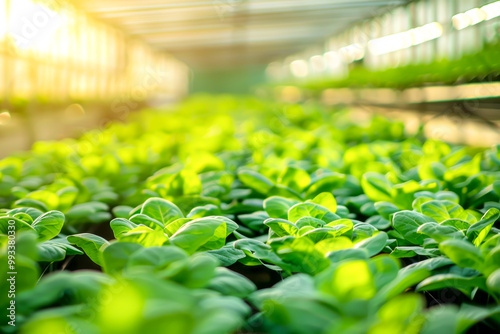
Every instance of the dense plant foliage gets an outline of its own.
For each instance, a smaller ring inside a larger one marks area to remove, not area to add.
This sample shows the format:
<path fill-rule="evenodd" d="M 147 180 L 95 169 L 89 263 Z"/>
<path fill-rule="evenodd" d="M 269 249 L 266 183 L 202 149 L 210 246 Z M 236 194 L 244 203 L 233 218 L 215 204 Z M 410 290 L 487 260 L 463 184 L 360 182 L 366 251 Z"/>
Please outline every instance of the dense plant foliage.
<path fill-rule="evenodd" d="M 0 160 L 1 305 L 3 311 L 7 309 L 8 227 L 13 220 L 16 228 L 16 285 L 17 327 L 8 326 L 9 318 L 2 317 L 2 331 L 28 333 L 197 333 L 462 333 L 471 328 L 491 330 L 500 326 L 500 231 L 497 225 L 500 215 L 500 147 L 489 149 L 456 146 L 438 141 L 406 136 L 403 124 L 378 117 L 364 120 L 343 111 L 326 111 L 311 105 L 284 105 L 247 99 L 199 97 L 191 100 L 173 110 L 147 111 L 132 116 L 127 124 L 113 124 L 103 130 L 90 131 L 79 139 L 35 143 L 32 151 Z"/>
<path fill-rule="evenodd" d="M 442 85 L 449 85 L 484 82 L 496 82 L 500 80 L 500 75 L 498 71 L 500 67 L 500 43 L 496 42 L 486 46 L 482 51 L 462 56 L 458 59 L 441 59 L 425 63 L 409 64 L 383 70 L 370 70 L 358 63 L 350 70 L 348 76 L 342 79 L 320 78 L 292 84 L 297 84 L 307 92 L 314 95 L 323 90 L 329 88 L 355 87 L 364 88 L 370 87 L 400 89 L 424 86 L 429 84 Z"/>

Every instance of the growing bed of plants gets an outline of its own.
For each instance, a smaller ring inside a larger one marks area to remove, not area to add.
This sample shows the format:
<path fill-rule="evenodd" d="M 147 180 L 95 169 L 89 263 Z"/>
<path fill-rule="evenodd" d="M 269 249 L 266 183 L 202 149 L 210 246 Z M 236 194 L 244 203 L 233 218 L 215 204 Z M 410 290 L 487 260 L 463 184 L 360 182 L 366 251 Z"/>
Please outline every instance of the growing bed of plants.
<path fill-rule="evenodd" d="M 2 333 L 166 333 L 170 334 L 275 333 L 442 333 L 493 332 L 500 327 L 500 235 L 497 223 L 500 216 L 500 147 L 486 148 L 462 147 L 406 134 L 403 124 L 378 117 L 363 121 L 342 110 L 324 110 L 314 105 L 287 105 L 251 99 L 224 97 L 197 97 L 171 110 L 151 110 L 132 115 L 126 124 L 117 123 L 74 139 L 36 143 L 31 151 L 0 160 L 1 306 L 4 311 L 9 307 L 9 226 L 15 224 L 16 327 L 9 325 L 10 317 L 2 317 Z"/>

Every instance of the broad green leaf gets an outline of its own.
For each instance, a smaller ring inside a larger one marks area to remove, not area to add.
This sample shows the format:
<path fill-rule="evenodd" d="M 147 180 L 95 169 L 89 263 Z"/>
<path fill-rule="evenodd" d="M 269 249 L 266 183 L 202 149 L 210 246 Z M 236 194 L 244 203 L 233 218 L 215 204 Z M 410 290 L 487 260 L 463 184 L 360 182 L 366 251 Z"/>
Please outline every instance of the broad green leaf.
<path fill-rule="evenodd" d="M 142 225 L 138 225 L 138 226 L 120 235 L 119 242 L 129 242 L 136 243 L 140 244 L 145 247 L 149 247 L 160 246 L 164 244 L 168 241 L 168 237 L 163 230 L 154 230 L 147 226 Z"/>
<path fill-rule="evenodd" d="M 16 208 L 9 211 L 6 213 L 10 216 L 13 216 L 17 214 L 18 213 L 25 213 L 27 214 L 34 220 L 44 213 L 43 212 L 37 209 L 30 207 L 24 207 L 22 208 Z"/>
<path fill-rule="evenodd" d="M 379 232 L 379 233 L 369 238 L 363 240 L 357 243 L 354 247 L 358 249 L 362 249 L 366 250 L 369 256 L 371 257 L 376 255 L 380 253 L 385 246 L 388 239 L 388 237 L 387 233 L 383 232 Z"/>
<path fill-rule="evenodd" d="M 238 179 L 246 186 L 252 189 L 261 194 L 265 194 L 269 192 L 274 185 L 274 183 L 263 175 L 255 171 L 248 169 L 242 169 L 238 171 Z"/>
<path fill-rule="evenodd" d="M 469 240 L 473 241 L 474 245 L 479 246 L 483 242 L 490 231 L 493 225 L 500 217 L 500 210 L 495 208 L 491 208 L 485 213 L 480 221 L 470 226 L 467 232 L 467 236 Z"/>
<path fill-rule="evenodd" d="M 375 206 L 376 211 L 383 217 L 387 219 L 389 219 L 391 215 L 399 211 L 399 208 L 390 202 L 380 201 L 374 204 Z"/>
<path fill-rule="evenodd" d="M 34 199 L 26 198 L 24 198 L 19 200 L 14 203 L 14 207 L 17 208 L 28 207 L 32 208 L 45 212 L 49 211 L 49 210 L 46 205 L 42 202 Z"/>
<path fill-rule="evenodd" d="M 57 195 L 59 198 L 59 202 L 57 208 L 62 211 L 64 212 L 68 210 L 74 203 L 77 198 L 79 192 L 78 188 L 72 186 L 68 186 L 57 191 Z"/>
<path fill-rule="evenodd" d="M 500 293 L 500 269 L 497 269 L 497 270 L 490 274 L 487 280 L 487 287 L 498 294 Z"/>
<path fill-rule="evenodd" d="M 391 193 L 392 185 L 387 179 L 387 178 L 380 174 L 372 172 L 369 172 L 364 174 L 361 181 L 361 185 L 365 194 L 374 202 L 385 201 L 392 202 L 392 197 Z"/>
<path fill-rule="evenodd" d="M 417 285 L 416 290 L 419 291 L 430 291 L 442 289 L 447 288 L 454 288 L 466 292 L 469 294 L 473 289 L 478 288 L 482 289 L 483 291 L 487 291 L 484 277 L 467 277 L 455 274 L 449 273 L 451 274 L 440 274 L 432 276 L 427 278 Z"/>
<path fill-rule="evenodd" d="M 208 254 L 215 257 L 219 261 L 221 266 L 229 266 L 235 263 L 246 256 L 242 250 L 234 248 L 233 244 L 228 244 L 217 250 L 212 250 L 205 252 Z"/>
<path fill-rule="evenodd" d="M 270 240 L 270 244 L 273 250 L 283 261 L 291 266 L 292 271 L 297 272 L 301 272 L 313 275 L 323 270 L 329 265 L 329 261 L 315 248 L 315 244 L 307 238 L 283 237 L 285 238 L 273 239 Z"/>
<path fill-rule="evenodd" d="M 149 227 L 155 230 L 162 230 L 165 228 L 164 227 L 163 223 L 162 223 L 156 219 L 149 216 L 141 213 L 142 214 L 135 214 L 130 217 L 129 220 L 133 223 L 137 225 L 144 225 Z"/>
<path fill-rule="evenodd" d="M 113 232 L 116 239 L 120 239 L 122 235 L 137 227 L 138 225 L 126 219 L 122 218 L 115 218 L 110 222 L 110 226 Z"/>
<path fill-rule="evenodd" d="M 66 256 L 66 251 L 64 247 L 56 244 L 52 244 L 44 242 L 37 244 L 38 254 L 37 261 L 42 262 L 55 262 L 64 260 Z"/>
<path fill-rule="evenodd" d="M 308 199 L 313 198 L 320 194 L 324 192 L 331 192 L 342 187 L 346 183 L 347 177 L 343 174 L 333 172 L 329 172 L 323 174 L 319 176 L 315 176 L 313 177 L 309 186 L 306 191 L 305 196 Z"/>
<path fill-rule="evenodd" d="M 14 217 L 10 217 L 4 216 L 0 218 L 0 233 L 5 235 L 9 235 L 9 231 L 17 233 L 23 231 L 34 231 L 33 227 L 24 221 Z"/>
<path fill-rule="evenodd" d="M 30 199 L 44 203 L 47 209 L 49 210 L 53 210 L 58 209 L 59 203 L 59 196 L 52 192 L 47 190 L 38 190 L 31 193 L 26 196 L 27 199 Z"/>
<path fill-rule="evenodd" d="M 436 249 L 429 249 L 418 246 L 398 246 L 400 247 L 395 247 L 393 251 L 391 253 L 392 256 L 396 258 L 409 258 L 414 257 L 418 255 L 423 256 L 435 257 L 440 255 L 439 249 L 435 248 Z"/>
<path fill-rule="evenodd" d="M 459 230 L 466 230 L 470 227 L 470 223 L 464 220 L 452 218 L 453 219 L 448 219 L 441 222 L 440 225 L 445 226 L 452 226 Z"/>
<path fill-rule="evenodd" d="M 290 235 L 293 236 L 297 235 L 298 231 L 298 227 L 294 224 L 289 221 L 282 219 L 268 218 L 270 219 L 265 220 L 264 223 L 266 225 L 279 237 L 288 236 Z"/>
<path fill-rule="evenodd" d="M 103 238 L 93 234 L 87 233 L 78 234 L 72 235 L 67 238 L 69 242 L 83 249 L 86 255 L 94 262 L 100 266 L 103 265 L 101 249 L 109 245 L 109 242 Z"/>
<path fill-rule="evenodd" d="M 425 236 L 417 232 L 419 227 L 424 224 L 430 222 L 435 222 L 434 219 L 417 212 L 411 211 L 401 211 L 396 213 L 393 217 L 393 226 L 405 239 L 414 244 L 418 245 L 422 245 L 425 238 Z"/>
<path fill-rule="evenodd" d="M 157 272 L 165 269 L 171 265 L 171 264 L 180 260 L 187 260 L 190 256 L 183 250 L 174 246 L 152 246 L 154 247 L 140 248 L 130 256 L 127 265 L 127 269 L 132 269 L 134 268 L 152 270 Z"/>
<path fill-rule="evenodd" d="M 439 223 L 445 220 L 454 218 L 463 220 L 467 220 L 468 215 L 461 206 L 456 203 L 450 201 L 444 200 L 432 200 L 421 205 L 421 213 L 427 216 L 432 218 Z"/>
<path fill-rule="evenodd" d="M 428 236 L 432 238 L 438 242 L 441 242 L 448 239 L 462 239 L 465 237 L 464 233 L 452 226 L 448 226 L 439 224 L 434 222 L 429 222 L 422 225 L 418 228 L 417 232 Z"/>
<path fill-rule="evenodd" d="M 209 205 L 194 207 L 191 211 L 187 216 L 187 218 L 190 218 L 195 219 L 209 216 L 220 215 L 221 213 L 220 208 L 212 204 L 207 204 Z"/>
<path fill-rule="evenodd" d="M 64 214 L 58 211 L 50 211 L 35 219 L 32 225 L 34 229 L 38 234 L 39 241 L 46 241 L 51 239 L 57 236 L 60 232 L 64 224 L 65 218 Z"/>
<path fill-rule="evenodd" d="M 17 213 L 11 217 L 13 217 L 19 219 L 25 222 L 30 225 L 34 224 L 33 223 L 33 219 L 28 214 L 20 212 L 21 213 Z"/>
<path fill-rule="evenodd" d="M 212 278 L 209 283 L 208 288 L 219 292 L 224 295 L 235 296 L 235 297 L 244 298 L 257 289 L 254 283 L 242 275 L 225 268 L 217 268 L 216 270 L 215 277 Z"/>
<path fill-rule="evenodd" d="M 299 218 L 295 223 L 296 226 L 300 229 L 306 226 L 309 226 L 315 228 L 321 227 L 325 225 L 325 222 L 322 220 L 317 218 L 309 217 L 301 217 L 303 218 Z"/>
<path fill-rule="evenodd" d="M 359 260 L 355 260 L 342 263 L 337 267 L 333 273 L 330 284 L 327 289 L 323 288 L 327 292 L 332 294 L 342 302 L 346 302 L 355 299 L 360 299 L 367 300 L 373 297 L 376 293 L 376 289 L 374 279 L 369 267 L 366 261 Z"/>
<path fill-rule="evenodd" d="M 311 217 L 323 220 L 327 224 L 335 220 L 341 219 L 341 218 L 326 208 L 318 204 L 313 203 L 309 203 L 300 203 L 293 206 L 289 209 L 288 214 L 288 220 L 294 223 L 299 219 L 303 217 Z"/>
<path fill-rule="evenodd" d="M 351 228 L 345 225 L 337 225 L 332 227 L 330 226 L 326 226 L 310 230 L 305 232 L 301 234 L 301 236 L 309 239 L 315 243 L 317 243 L 325 239 L 334 238 L 343 234 Z"/>
<path fill-rule="evenodd" d="M 264 208 L 268 215 L 272 218 L 276 218 L 287 219 L 288 215 L 288 211 L 291 207 L 301 202 L 295 200 L 277 196 L 273 196 L 267 198 L 264 202 Z"/>
<path fill-rule="evenodd" d="M 170 222 L 180 218 L 183 218 L 184 216 L 179 208 L 174 204 L 164 199 L 160 198 L 150 198 L 142 205 L 141 213 L 155 219 L 165 225 L 166 225 Z"/>
<path fill-rule="evenodd" d="M 468 268 L 472 268 L 481 272 L 483 268 L 484 259 L 479 249 L 469 242 L 463 240 L 453 239 L 448 239 L 439 244 L 439 249 L 447 256 L 456 264 L 461 267 Z"/>
<path fill-rule="evenodd" d="M 332 212 L 335 213 L 337 210 L 337 202 L 335 198 L 331 192 L 324 192 L 319 194 L 311 200 L 306 201 L 318 204 L 326 208 Z"/>
<path fill-rule="evenodd" d="M 194 220 L 183 225 L 170 239 L 170 243 L 179 247 L 191 254 L 195 253 L 198 250 L 212 250 L 221 248 L 224 246 L 226 237 L 231 233 L 238 228 L 237 224 L 229 220 L 225 220 L 218 217 L 207 217 Z"/>
<path fill-rule="evenodd" d="M 315 249 L 321 252 L 322 254 L 327 255 L 327 253 L 339 250 L 352 248 L 353 244 L 351 240 L 348 238 L 344 236 L 340 236 L 338 237 L 325 239 L 320 241 L 315 245 Z"/>
<path fill-rule="evenodd" d="M 130 212 L 134 209 L 132 208 L 133 207 L 120 205 L 121 206 L 117 206 L 113 207 L 112 211 L 116 218 L 123 218 L 128 219 L 130 216 Z"/>
<path fill-rule="evenodd" d="M 120 242 L 113 242 L 103 250 L 102 254 L 103 264 L 104 271 L 109 274 L 121 273 L 124 268 L 129 260 L 130 256 L 143 247 L 142 245 L 136 243 Z"/>
<path fill-rule="evenodd" d="M 278 178 L 278 183 L 285 186 L 290 188 L 300 193 L 304 189 L 309 185 L 311 180 L 309 174 L 305 171 L 301 169 L 293 167 L 286 167 L 282 172 Z"/>

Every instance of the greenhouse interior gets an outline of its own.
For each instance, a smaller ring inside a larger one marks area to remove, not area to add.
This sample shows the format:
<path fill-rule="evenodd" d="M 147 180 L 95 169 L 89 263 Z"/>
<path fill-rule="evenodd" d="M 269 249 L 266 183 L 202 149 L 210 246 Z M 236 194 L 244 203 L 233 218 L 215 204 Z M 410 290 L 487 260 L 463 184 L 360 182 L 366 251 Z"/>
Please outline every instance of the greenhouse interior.
<path fill-rule="evenodd" d="M 1 333 L 49 334 L 418 334 L 500 333 L 500 1 L 482 0 L 90 0 L 0 0 L 0 279 Z"/>

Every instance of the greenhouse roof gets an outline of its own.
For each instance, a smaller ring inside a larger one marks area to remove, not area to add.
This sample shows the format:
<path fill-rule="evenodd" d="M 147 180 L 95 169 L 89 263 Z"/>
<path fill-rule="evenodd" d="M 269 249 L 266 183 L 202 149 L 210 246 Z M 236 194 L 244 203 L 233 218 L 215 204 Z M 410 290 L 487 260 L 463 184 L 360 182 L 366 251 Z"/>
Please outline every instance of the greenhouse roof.
<path fill-rule="evenodd" d="M 302 50 L 307 47 L 321 44 L 327 37 L 336 33 L 355 22 L 379 13 L 387 7 L 399 5 L 408 2 L 407 0 L 267 0 L 186 0 L 182 1 L 162 0 L 87 0 L 75 3 L 91 15 L 115 26 L 133 36 L 137 36 L 156 48 L 170 52 L 194 68 L 201 68 L 259 63 L 267 63 Z"/>

